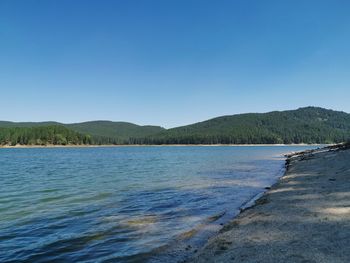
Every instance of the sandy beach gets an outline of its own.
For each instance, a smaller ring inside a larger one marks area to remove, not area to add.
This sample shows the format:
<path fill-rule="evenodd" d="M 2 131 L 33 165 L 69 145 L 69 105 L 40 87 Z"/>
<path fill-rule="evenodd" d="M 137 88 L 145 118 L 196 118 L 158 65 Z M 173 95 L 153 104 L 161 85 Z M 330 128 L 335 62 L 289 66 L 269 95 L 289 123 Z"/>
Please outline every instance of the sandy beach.
<path fill-rule="evenodd" d="M 286 165 L 287 169 L 286 174 L 259 199 L 254 206 L 244 211 L 232 221 L 223 227 L 219 234 L 212 238 L 208 242 L 189 262 L 330 262 L 350 262 L 350 163 L 350 149 L 346 148 L 331 147 L 326 150 L 321 150 L 292 155 L 288 157 Z"/>

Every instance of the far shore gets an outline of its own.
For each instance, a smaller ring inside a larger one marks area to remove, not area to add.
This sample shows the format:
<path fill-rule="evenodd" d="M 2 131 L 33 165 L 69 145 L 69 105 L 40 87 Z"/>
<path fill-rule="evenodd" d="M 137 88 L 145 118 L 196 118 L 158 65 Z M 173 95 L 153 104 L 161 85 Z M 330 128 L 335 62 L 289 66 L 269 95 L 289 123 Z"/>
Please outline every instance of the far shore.
<path fill-rule="evenodd" d="M 53 145 L 16 145 L 15 146 L 9 145 L 0 145 L 0 148 L 9 148 L 7 149 L 14 148 L 94 148 L 117 147 L 169 147 L 167 146 L 176 147 L 183 147 L 187 146 L 189 147 L 193 146 L 204 147 L 218 147 L 222 146 L 237 147 L 256 147 L 277 146 L 279 147 L 284 146 L 288 147 L 289 146 L 329 146 L 334 144 L 170 144 L 154 145 L 138 144 L 134 144 L 106 145 Z"/>

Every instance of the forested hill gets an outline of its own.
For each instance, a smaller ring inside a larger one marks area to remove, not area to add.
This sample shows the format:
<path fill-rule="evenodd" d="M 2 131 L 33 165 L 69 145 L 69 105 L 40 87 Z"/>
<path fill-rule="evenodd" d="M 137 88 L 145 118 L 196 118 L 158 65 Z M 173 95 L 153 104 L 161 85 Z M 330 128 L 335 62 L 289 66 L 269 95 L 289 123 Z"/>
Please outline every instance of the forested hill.
<path fill-rule="evenodd" d="M 225 116 L 186 126 L 171 129 L 143 139 L 138 142 L 141 144 L 270 144 L 283 143 L 287 144 L 294 143 L 339 143 L 350 139 L 350 114 L 314 107 L 307 107 L 295 110 L 278 112 L 241 114 L 237 115 Z"/>
<path fill-rule="evenodd" d="M 158 133 L 166 129 L 158 126 L 142 126 L 126 122 L 98 121 L 93 121 L 80 123 L 66 124 L 55 122 L 18 122 L 0 121 L 0 128 L 21 128 L 44 127 L 45 130 L 50 126 L 61 126 L 84 135 L 89 135 L 91 139 L 89 144 L 133 144 L 134 140 L 146 137 L 150 135 Z M 0 145 L 5 143 L 0 141 Z"/>
<path fill-rule="evenodd" d="M 96 121 L 71 124 L 63 124 L 55 122 L 29 123 L 0 122 L 0 145 L 8 144 L 3 134 L 14 134 L 14 138 L 22 138 L 18 143 L 31 144 L 53 143 L 62 144 L 245 144 L 308 143 L 339 143 L 350 139 L 350 114 L 314 107 L 307 107 L 289 111 L 278 111 L 266 113 L 253 113 L 224 116 L 186 126 L 166 130 L 158 126 L 141 126 L 125 122 Z M 17 134 L 27 134 L 34 133 L 34 138 L 24 141 L 22 137 Z M 51 134 L 50 140 L 42 139 L 43 134 Z M 36 129 L 42 129 L 40 134 Z M 64 139 L 58 134 L 63 134 Z M 12 139 L 14 143 L 18 139 Z"/>
<path fill-rule="evenodd" d="M 151 135 L 159 133 L 165 130 L 164 128 L 157 126 L 142 126 L 131 123 L 125 122 L 99 121 L 91 121 L 89 122 L 78 123 L 72 124 L 64 124 L 66 127 L 81 133 L 88 134 L 94 137 L 96 142 L 102 144 L 109 143 L 105 140 L 108 138 L 110 143 L 119 144 L 133 144 L 135 139 L 143 138 Z"/>

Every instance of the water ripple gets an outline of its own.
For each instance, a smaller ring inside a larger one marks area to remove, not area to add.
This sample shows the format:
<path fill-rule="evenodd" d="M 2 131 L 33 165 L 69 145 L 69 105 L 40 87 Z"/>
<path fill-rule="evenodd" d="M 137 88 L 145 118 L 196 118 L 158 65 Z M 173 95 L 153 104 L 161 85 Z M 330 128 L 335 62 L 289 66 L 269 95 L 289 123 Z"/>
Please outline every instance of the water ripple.
<path fill-rule="evenodd" d="M 112 148 L 0 149 L 0 254 L 0 262 L 135 262 L 148 260 L 162 262 L 164 256 L 161 251 L 168 250 L 164 257 L 173 259 L 185 253 L 182 244 L 191 240 L 200 240 L 200 232 L 211 233 L 209 229 L 217 229 L 217 226 L 237 213 L 239 206 L 274 182 L 284 160 L 275 156 L 296 149 L 283 147 L 121 147 Z"/>

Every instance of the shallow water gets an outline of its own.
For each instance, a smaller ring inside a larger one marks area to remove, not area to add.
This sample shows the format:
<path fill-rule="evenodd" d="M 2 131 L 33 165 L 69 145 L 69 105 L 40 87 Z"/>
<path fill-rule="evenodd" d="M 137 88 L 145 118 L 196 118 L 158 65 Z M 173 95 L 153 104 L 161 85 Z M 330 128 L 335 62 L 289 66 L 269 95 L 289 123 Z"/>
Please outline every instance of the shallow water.
<path fill-rule="evenodd" d="M 66 148 L 8 149 L 0 149 L 0 262 L 77 262 L 108 262 L 161 261 L 168 256 L 173 259 L 182 252 L 172 253 L 172 249 L 190 240 L 198 242 L 201 230 L 215 223 L 223 223 L 238 213 L 240 206 L 275 182 L 283 170 L 283 153 L 308 149 L 313 147 L 231 147 L 227 146 L 213 147 L 170 147 Z M 161 253 L 161 248 L 166 248 L 167 253 Z"/>

